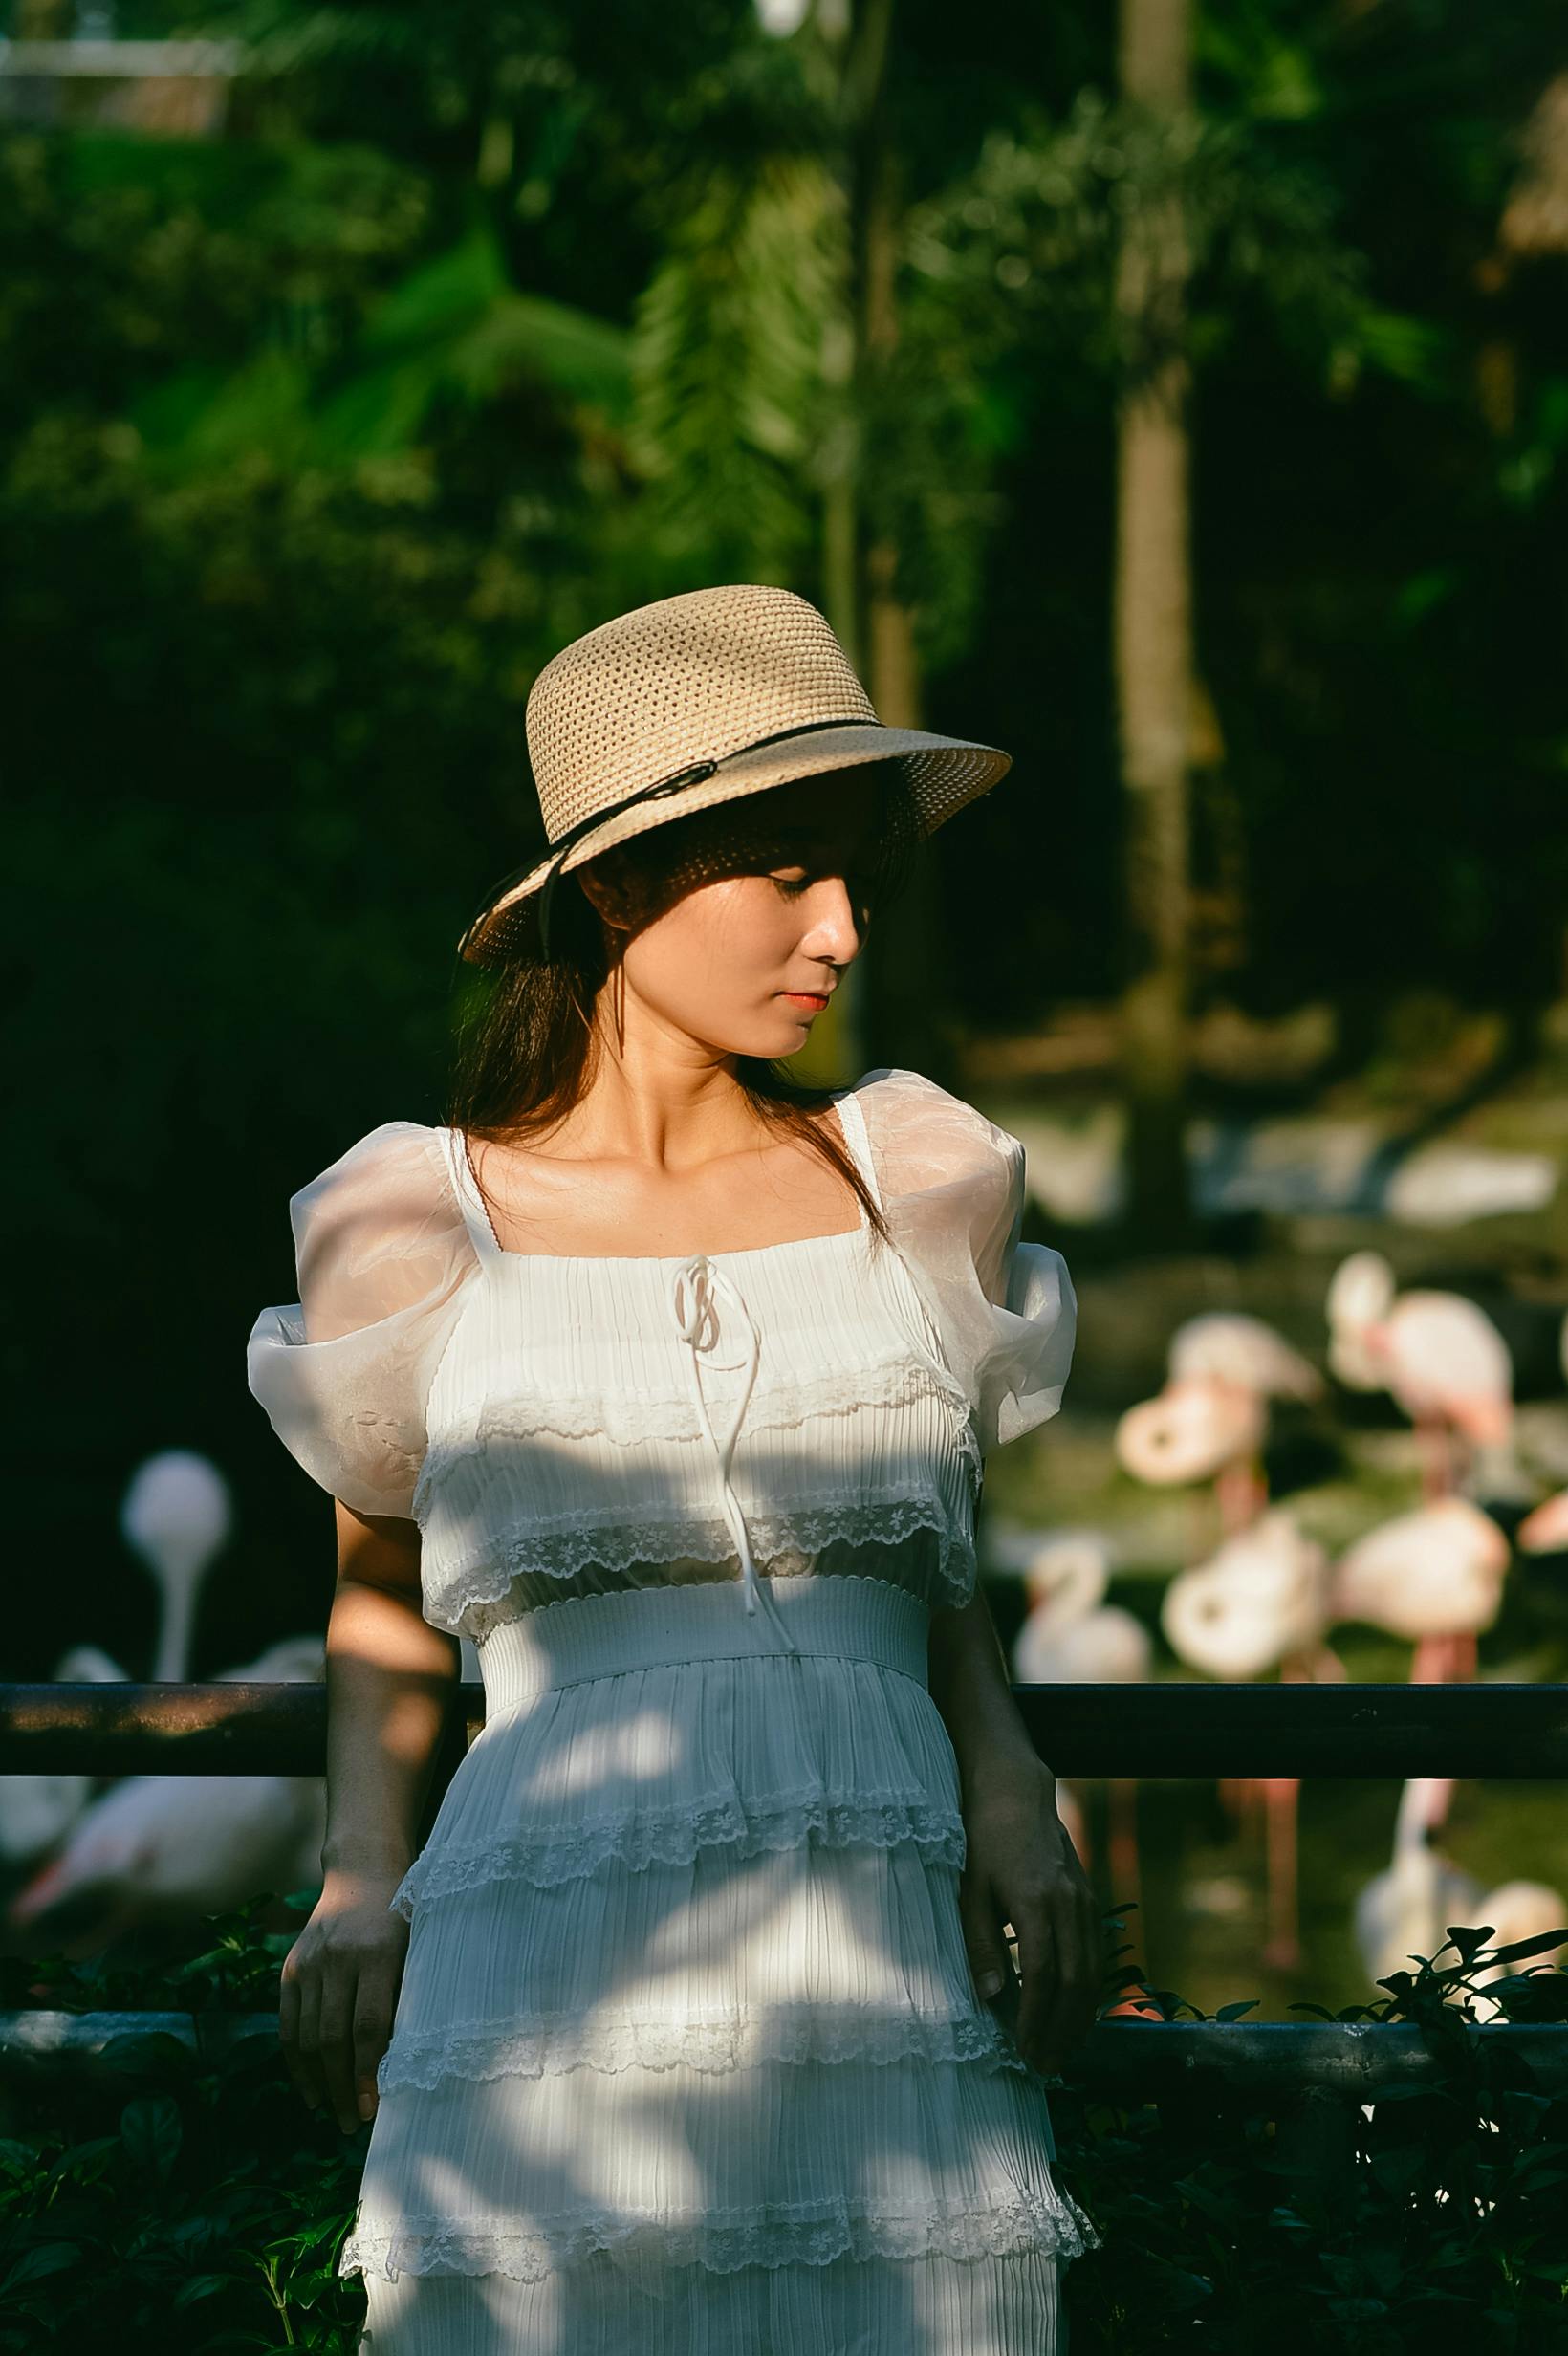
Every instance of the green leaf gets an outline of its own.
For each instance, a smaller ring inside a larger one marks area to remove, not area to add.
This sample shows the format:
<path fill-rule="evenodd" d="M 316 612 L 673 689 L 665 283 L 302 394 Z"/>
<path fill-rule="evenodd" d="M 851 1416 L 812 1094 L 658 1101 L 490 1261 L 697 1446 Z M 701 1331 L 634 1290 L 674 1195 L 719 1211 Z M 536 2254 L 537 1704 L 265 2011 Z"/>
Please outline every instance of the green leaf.
<path fill-rule="evenodd" d="M 26 2284 L 64 2271 L 77 2263 L 82 2254 L 78 2245 L 71 2242 L 55 2241 L 41 2244 L 24 2253 L 11 2267 L 0 2284 L 0 2293 L 11 2292 Z"/>
<path fill-rule="evenodd" d="M 185 2076 L 191 2068 L 193 2057 L 184 2041 L 166 2031 L 132 2031 L 113 2036 L 104 2042 L 100 2056 L 103 2065 L 127 2075 Z"/>
<path fill-rule="evenodd" d="M 207 2274 L 188 2278 L 176 2294 L 172 2303 L 174 2308 L 180 2309 L 232 2287 L 232 2278 L 214 2274 Z"/>
<path fill-rule="evenodd" d="M 526 379 L 567 398 L 599 406 L 613 420 L 625 416 L 630 395 L 629 337 L 623 328 L 569 305 L 511 288 L 493 233 L 480 223 L 455 247 L 416 270 L 373 309 L 348 371 L 321 405 L 316 431 L 323 450 L 338 457 L 397 451 L 415 442 L 432 406 L 445 394 L 473 405 L 491 400 L 513 379 Z"/>
<path fill-rule="evenodd" d="M 166 2182 L 183 2143 L 183 2127 L 179 2107 L 172 2098 L 165 2095 L 146 2098 L 127 2104 L 120 2116 L 120 2135 L 133 2165 L 142 2172 Z"/>

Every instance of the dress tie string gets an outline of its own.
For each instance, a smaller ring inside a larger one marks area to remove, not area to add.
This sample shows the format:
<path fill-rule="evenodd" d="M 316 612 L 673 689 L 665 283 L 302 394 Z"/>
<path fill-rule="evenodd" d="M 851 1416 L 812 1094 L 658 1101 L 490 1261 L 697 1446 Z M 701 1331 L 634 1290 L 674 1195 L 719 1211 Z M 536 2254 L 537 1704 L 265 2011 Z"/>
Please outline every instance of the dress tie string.
<path fill-rule="evenodd" d="M 760 1352 L 760 1338 L 744 1298 L 728 1274 L 706 1254 L 695 1254 L 672 1270 L 668 1296 L 678 1333 L 690 1348 L 684 1356 L 696 1412 L 718 1462 L 723 1511 L 739 1554 L 746 1610 L 754 1614 L 761 1590 L 745 1519 L 730 1477 L 735 1443 L 754 1385 Z M 721 1442 L 714 1430 L 702 1385 L 698 1352 L 719 1339 L 718 1297 L 723 1296 L 738 1317 L 749 1340 L 745 1380 L 727 1432 Z"/>

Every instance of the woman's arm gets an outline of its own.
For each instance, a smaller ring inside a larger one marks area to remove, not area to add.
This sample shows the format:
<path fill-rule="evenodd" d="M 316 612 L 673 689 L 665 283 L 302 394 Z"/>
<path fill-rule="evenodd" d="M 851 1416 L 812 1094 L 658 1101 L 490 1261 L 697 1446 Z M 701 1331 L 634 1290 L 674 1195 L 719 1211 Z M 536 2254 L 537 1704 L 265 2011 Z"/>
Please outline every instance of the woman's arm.
<path fill-rule="evenodd" d="M 975 1986 L 988 2001 L 1013 1978 L 1004 1938 L 1009 1930 L 1017 1941 L 1021 1983 L 1015 2036 L 1024 2057 L 1046 2075 L 1055 2073 L 1096 2018 L 1102 1967 L 1100 1928 L 1092 1891 L 1056 1809 L 1056 1776 L 1037 1756 L 1012 1692 L 1007 1664 L 983 1589 L 963 1606 L 933 1609 L 929 1648 L 930 1689 L 948 1731 L 959 1768 L 966 1836 L 966 1862 L 960 1887 L 960 1909 Z"/>
<path fill-rule="evenodd" d="M 321 1898 L 282 1967 L 280 2034 L 291 2073 L 306 2103 L 317 2106 L 326 2096 L 344 2133 L 375 2114 L 375 2067 L 388 2041 L 407 1941 L 406 1921 L 389 1910 L 389 1900 L 414 1857 L 416 1831 L 459 1665 L 458 1643 L 423 1618 L 419 1528 L 404 1517 L 362 1517 L 338 1502 L 336 1507 L 338 1546 L 338 1582 L 327 1634 L 328 1800 Z"/>

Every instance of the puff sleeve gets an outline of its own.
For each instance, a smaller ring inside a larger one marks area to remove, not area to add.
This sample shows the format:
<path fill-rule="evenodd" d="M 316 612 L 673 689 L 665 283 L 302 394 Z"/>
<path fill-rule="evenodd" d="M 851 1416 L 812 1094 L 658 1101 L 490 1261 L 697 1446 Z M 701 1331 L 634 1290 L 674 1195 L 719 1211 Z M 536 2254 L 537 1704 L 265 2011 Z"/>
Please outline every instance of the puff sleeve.
<path fill-rule="evenodd" d="M 421 1124 L 395 1121 L 372 1130 L 290 1200 L 299 1298 L 297 1303 L 262 1309 L 250 1335 L 247 1353 L 248 1385 L 290 1452 L 321 1487 L 360 1514 L 409 1517 L 425 1451 L 425 1407 L 431 1379 L 478 1264 L 437 1131 Z"/>
<path fill-rule="evenodd" d="M 855 1083 L 890 1233 L 936 1325 L 949 1368 L 967 1391 L 981 1455 L 1036 1427 L 1059 1409 L 1076 1341 L 1078 1302 L 1065 1259 L 1052 1248 L 1019 1240 L 1025 1192 L 1025 1152 L 1021 1142 L 939 1084 L 911 1070 L 881 1066 Z"/>

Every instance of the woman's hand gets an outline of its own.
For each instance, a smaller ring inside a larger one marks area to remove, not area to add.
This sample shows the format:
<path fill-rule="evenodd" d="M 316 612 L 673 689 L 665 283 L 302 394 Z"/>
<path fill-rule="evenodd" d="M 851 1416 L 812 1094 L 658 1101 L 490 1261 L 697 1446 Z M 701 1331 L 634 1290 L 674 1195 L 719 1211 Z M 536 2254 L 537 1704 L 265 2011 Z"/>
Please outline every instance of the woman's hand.
<path fill-rule="evenodd" d="M 319 1901 L 281 1967 L 280 2037 L 291 2078 L 312 2109 L 328 2101 L 344 2134 L 374 2116 L 377 2105 L 376 2067 L 389 2040 L 408 1937 L 408 1922 L 388 1909 L 399 1875 L 336 1869 L 327 1874 Z"/>
<path fill-rule="evenodd" d="M 1055 2075 L 1096 2019 L 1103 1967 L 1101 1928 L 1092 1890 L 1056 1809 L 1054 1777 L 1035 1754 L 1009 1749 L 965 1778 L 966 1864 L 960 1885 L 960 1910 L 969 1960 L 980 1996 L 989 2000 L 1014 1978 L 1006 1937 L 1016 1939 L 1022 1985 L 1014 2034 L 1023 2058 L 1043 2074 Z"/>

